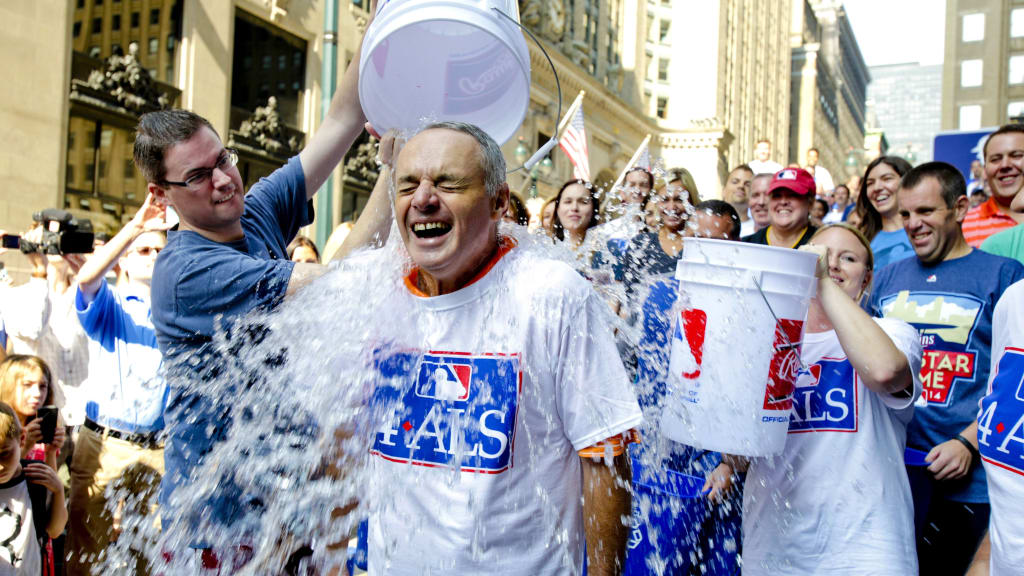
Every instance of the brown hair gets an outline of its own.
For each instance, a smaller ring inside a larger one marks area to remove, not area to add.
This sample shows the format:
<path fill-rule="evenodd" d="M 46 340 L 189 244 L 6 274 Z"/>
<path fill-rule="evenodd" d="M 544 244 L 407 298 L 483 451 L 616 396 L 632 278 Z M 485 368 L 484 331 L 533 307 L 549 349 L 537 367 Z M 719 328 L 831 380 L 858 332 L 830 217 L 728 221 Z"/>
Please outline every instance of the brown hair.
<path fill-rule="evenodd" d="M 17 386 L 25 377 L 36 372 L 40 373 L 47 386 L 47 393 L 42 405 L 53 405 L 54 388 L 52 372 L 48 365 L 38 356 L 15 354 L 6 358 L 0 365 L 0 401 L 14 407 Z"/>
<path fill-rule="evenodd" d="M 314 242 L 305 236 L 297 235 L 288 246 L 286 250 L 289 261 L 293 256 L 295 251 L 300 247 L 306 247 L 312 250 L 318 264 L 320 261 L 320 254 Z"/>
<path fill-rule="evenodd" d="M 22 430 L 19 418 L 11 406 L 4 402 L 0 402 L 0 441 L 9 441 L 13 440 L 20 443 Z"/>
<path fill-rule="evenodd" d="M 909 162 L 898 156 L 880 156 L 871 162 L 867 167 L 861 179 L 857 202 L 862 216 L 862 222 L 860 228 L 866 238 L 870 241 L 882 230 L 883 222 L 880 213 L 875 209 L 868 196 L 868 188 L 867 183 L 869 175 L 874 168 L 883 163 L 892 168 L 898 175 L 902 179 L 912 168 Z"/>
<path fill-rule="evenodd" d="M 204 118 L 190 111 L 178 109 L 151 112 L 142 115 L 137 126 L 133 150 L 134 163 L 148 183 L 163 184 L 166 175 L 164 157 L 168 149 L 177 144 L 188 140 L 204 127 L 209 128 L 214 134 L 218 134 L 211 124 Z"/>

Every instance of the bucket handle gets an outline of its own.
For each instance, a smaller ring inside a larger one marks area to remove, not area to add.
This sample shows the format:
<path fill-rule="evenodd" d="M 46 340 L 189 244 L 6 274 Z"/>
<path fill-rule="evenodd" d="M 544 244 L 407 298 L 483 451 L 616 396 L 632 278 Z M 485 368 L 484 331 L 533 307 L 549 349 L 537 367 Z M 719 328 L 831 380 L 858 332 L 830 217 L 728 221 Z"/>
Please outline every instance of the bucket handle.
<path fill-rule="evenodd" d="M 751 274 L 751 278 L 777 325 L 781 324 L 780 319 L 774 311 L 766 295 L 763 290 L 757 274 Z M 780 333 L 789 349 L 795 349 L 795 347 L 784 330 L 777 331 Z M 796 356 L 802 371 L 808 372 L 808 368 L 804 363 L 799 355 Z"/>
<path fill-rule="evenodd" d="M 513 24 L 521 29 L 533 40 L 547 60 L 552 70 L 556 85 L 558 104 L 556 118 L 560 119 L 562 110 L 562 93 L 558 73 L 550 57 L 543 46 L 532 32 L 518 21 L 502 11 L 497 7 L 492 7 L 493 10 Z M 558 142 L 557 129 L 555 135 L 553 136 L 522 165 L 506 173 L 512 173 L 522 169 L 526 171 L 530 170 L 550 152 Z"/>

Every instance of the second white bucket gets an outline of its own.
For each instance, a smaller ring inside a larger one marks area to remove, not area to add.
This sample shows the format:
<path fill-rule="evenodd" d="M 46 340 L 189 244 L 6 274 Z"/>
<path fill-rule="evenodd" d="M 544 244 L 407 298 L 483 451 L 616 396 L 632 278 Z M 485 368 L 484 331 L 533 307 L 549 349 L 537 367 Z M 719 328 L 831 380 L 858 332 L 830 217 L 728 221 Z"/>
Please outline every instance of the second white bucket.
<path fill-rule="evenodd" d="M 376 17 L 365 34 L 360 61 L 359 97 L 366 117 L 380 133 L 392 129 L 407 131 L 416 130 L 427 121 L 461 121 L 479 126 L 500 144 L 510 139 L 522 123 L 529 104 L 530 86 L 530 57 L 522 32 L 514 23 L 495 12 L 495 8 L 519 22 L 518 5 L 515 0 L 381 0 Z"/>
<path fill-rule="evenodd" d="M 794 385 L 800 366 L 800 346 L 809 302 L 816 288 L 814 253 L 720 240 L 688 239 L 676 270 L 683 307 L 677 319 L 671 344 L 669 393 L 662 416 L 662 432 L 671 439 L 692 446 L 736 455 L 765 456 L 783 451 L 790 419 Z"/>

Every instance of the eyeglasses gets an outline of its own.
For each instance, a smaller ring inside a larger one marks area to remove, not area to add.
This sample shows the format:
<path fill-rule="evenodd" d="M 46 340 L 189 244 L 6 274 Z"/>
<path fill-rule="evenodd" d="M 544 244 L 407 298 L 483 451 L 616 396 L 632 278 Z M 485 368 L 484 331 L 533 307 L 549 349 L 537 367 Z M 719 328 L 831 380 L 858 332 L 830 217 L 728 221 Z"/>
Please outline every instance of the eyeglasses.
<path fill-rule="evenodd" d="M 239 158 L 236 150 L 229 148 L 225 148 L 216 165 L 211 168 L 200 169 L 183 181 L 174 181 L 164 180 L 163 184 L 173 186 L 184 187 L 194 191 L 198 190 L 204 187 L 210 179 L 215 169 L 225 171 L 235 166 Z"/>

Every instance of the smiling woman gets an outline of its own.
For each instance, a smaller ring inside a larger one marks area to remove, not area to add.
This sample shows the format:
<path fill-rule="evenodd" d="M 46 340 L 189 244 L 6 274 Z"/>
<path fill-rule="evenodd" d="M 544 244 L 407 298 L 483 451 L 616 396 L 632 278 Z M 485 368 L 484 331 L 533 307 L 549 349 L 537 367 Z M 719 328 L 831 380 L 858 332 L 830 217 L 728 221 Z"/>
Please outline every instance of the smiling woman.
<path fill-rule="evenodd" d="M 577 248 L 584 242 L 588 230 L 597 225 L 597 217 L 599 213 L 599 201 L 595 187 L 589 182 L 581 180 L 570 180 L 563 184 L 555 198 L 555 211 L 553 223 L 554 234 L 558 240 L 565 241 L 567 236 L 571 240 L 573 249 Z"/>
<path fill-rule="evenodd" d="M 908 162 L 898 156 L 881 156 L 869 164 L 861 181 L 858 202 L 862 215 L 861 223 L 858 228 L 871 243 L 871 247 L 875 255 L 875 270 L 880 269 L 888 264 L 913 255 L 913 250 L 903 226 L 903 221 L 899 214 L 897 195 L 902 177 L 913 168 Z"/>

